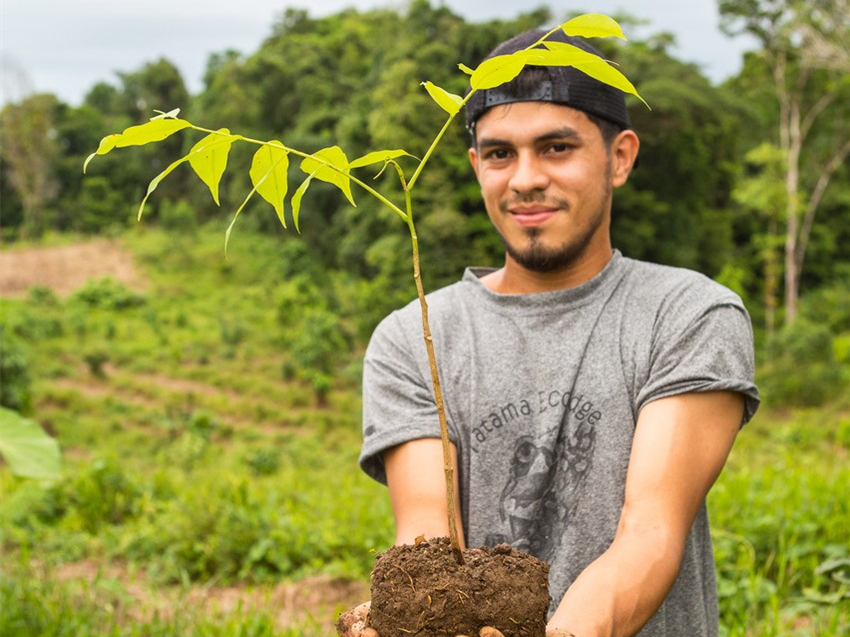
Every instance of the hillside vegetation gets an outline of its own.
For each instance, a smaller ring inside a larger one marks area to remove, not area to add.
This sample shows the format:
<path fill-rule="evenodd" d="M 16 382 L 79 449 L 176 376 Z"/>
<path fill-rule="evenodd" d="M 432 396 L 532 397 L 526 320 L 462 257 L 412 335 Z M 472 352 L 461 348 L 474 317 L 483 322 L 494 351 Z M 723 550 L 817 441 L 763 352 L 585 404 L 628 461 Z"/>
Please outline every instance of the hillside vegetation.
<path fill-rule="evenodd" d="M 364 598 L 373 555 L 393 542 L 391 515 L 385 491 L 358 471 L 360 359 L 373 314 L 364 312 L 370 282 L 331 272 L 311 276 L 311 259 L 298 248 L 298 238 L 241 232 L 225 261 L 219 228 L 203 228 L 185 237 L 142 224 L 121 238 L 146 283 L 142 293 L 109 279 L 94 279 L 63 299 L 45 287 L 33 287 L 25 298 L 0 303 L 4 369 L 17 362 L 16 377 L 32 413 L 62 444 L 65 465 L 62 481 L 47 483 L 16 478 L 0 469 L 2 548 L 0 633 L 36 635 L 330 635 L 334 610 Z M 822 408 L 778 411 L 767 406 L 741 434 L 729 466 L 711 496 L 724 624 L 728 635 L 844 634 L 850 623 L 846 602 L 850 511 L 844 491 L 850 477 L 850 404 L 833 399 Z"/>

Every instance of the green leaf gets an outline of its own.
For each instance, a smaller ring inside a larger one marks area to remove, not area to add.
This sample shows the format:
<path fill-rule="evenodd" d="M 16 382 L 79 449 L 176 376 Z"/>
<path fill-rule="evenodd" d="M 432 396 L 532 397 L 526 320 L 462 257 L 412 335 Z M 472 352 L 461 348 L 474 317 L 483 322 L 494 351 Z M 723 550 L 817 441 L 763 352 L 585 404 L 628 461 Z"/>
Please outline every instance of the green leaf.
<path fill-rule="evenodd" d="M 288 186 L 287 175 L 289 164 L 288 151 L 282 147 L 282 143 L 277 140 L 273 140 L 267 144 L 262 146 L 254 155 L 249 173 L 253 184 L 257 192 L 269 203 L 273 206 L 283 227 L 286 228 L 284 213 L 284 199 L 287 193 Z"/>
<path fill-rule="evenodd" d="M 501 55 L 486 60 L 475 70 L 470 79 L 471 88 L 475 90 L 482 90 L 497 87 L 510 81 L 518 75 L 527 64 L 538 64 L 541 56 L 537 50 L 530 51 L 520 51 L 507 55 Z"/>
<path fill-rule="evenodd" d="M 434 101 L 442 108 L 451 115 L 458 114 L 464 99 L 458 95 L 450 93 L 429 81 L 421 83 L 425 88 Z"/>
<path fill-rule="evenodd" d="M 84 174 L 89 163 L 97 155 L 105 155 L 113 149 L 138 145 L 143 145 L 153 142 L 161 141 L 180 130 L 192 126 L 189 122 L 181 119 L 158 116 L 147 123 L 127 128 L 122 133 L 109 135 L 102 139 L 97 150 L 84 161 Z"/>
<path fill-rule="evenodd" d="M 119 148 L 146 144 L 161 141 L 180 130 L 187 128 L 192 125 L 188 121 L 180 119 L 154 119 L 144 124 L 131 127 L 122 132 L 115 141 L 114 147 Z M 103 154 L 98 149 L 98 154 Z"/>
<path fill-rule="evenodd" d="M 545 42 L 548 50 L 542 52 L 542 63 L 552 66 L 571 66 L 600 81 L 626 93 L 633 95 L 639 99 L 649 108 L 648 104 L 639 94 L 631 82 L 618 70 L 607 61 L 595 55 L 569 44 L 557 42 Z"/>
<path fill-rule="evenodd" d="M 848 587 L 841 585 L 838 589 L 832 592 L 823 592 L 811 587 L 803 587 L 803 594 L 804 598 L 815 603 L 832 605 L 840 603 L 844 598 L 848 596 Z"/>
<path fill-rule="evenodd" d="M 15 411 L 0 407 L 0 453 L 15 475 L 34 478 L 58 479 L 61 475 L 61 462 L 59 446 L 56 440 L 47 435 L 37 422 L 23 417 Z"/>
<path fill-rule="evenodd" d="M 219 205 L 219 184 L 227 165 L 228 156 L 233 142 L 239 138 L 231 134 L 228 129 L 223 128 L 206 136 L 193 147 L 188 156 L 190 164 L 197 174 L 208 187 L 216 204 Z"/>
<path fill-rule="evenodd" d="M 293 219 L 296 230 L 300 233 L 299 222 L 299 217 L 301 205 L 301 201 L 309 186 L 315 174 L 310 174 L 297 189 L 292 198 L 291 202 Z"/>
<path fill-rule="evenodd" d="M 254 186 L 245 198 L 242 203 L 236 211 L 231 222 L 225 232 L 225 244 L 224 248 L 225 252 L 225 256 L 227 256 L 228 247 L 231 234 L 237 220 L 242 211 L 256 192 L 258 187 Z"/>
<path fill-rule="evenodd" d="M 84 163 L 83 172 L 85 173 L 90 162 L 96 155 L 105 155 L 114 148 L 121 136 L 120 134 L 112 134 L 103 138 L 99 144 L 98 148 L 95 152 L 88 156 Z"/>
<path fill-rule="evenodd" d="M 141 220 L 144 208 L 148 199 L 158 186 L 161 181 L 177 167 L 181 164 L 189 160 L 190 155 L 187 155 L 177 160 L 170 165 L 149 183 L 146 194 L 140 205 L 137 217 L 139 221 Z"/>
<path fill-rule="evenodd" d="M 351 191 L 351 184 L 349 175 L 350 165 L 343 151 L 337 146 L 332 146 L 318 151 L 311 156 L 304 159 L 300 166 L 302 171 L 315 178 L 337 186 L 345 195 L 351 204 L 356 207 Z"/>
<path fill-rule="evenodd" d="M 818 575 L 830 574 L 832 579 L 842 584 L 850 585 L 850 558 L 838 558 L 825 561 L 815 569 L 814 573 Z"/>
<path fill-rule="evenodd" d="M 414 157 L 409 153 L 401 149 L 385 150 L 371 152 L 351 162 L 349 166 L 352 169 L 389 161 L 403 156 Z"/>
<path fill-rule="evenodd" d="M 606 37 L 616 37 L 626 40 L 621 28 L 617 22 L 610 17 L 602 14 L 591 13 L 578 16 L 561 25 L 561 28 L 565 34 L 572 36 L 605 38 Z"/>
<path fill-rule="evenodd" d="M 154 109 L 156 113 L 159 113 L 154 117 L 150 119 L 152 120 L 168 118 L 176 118 L 179 113 L 181 109 L 179 107 L 168 112 L 166 112 Z"/>
<path fill-rule="evenodd" d="M 464 73 L 468 75 L 472 75 L 475 71 L 463 63 L 459 63 L 458 68 Z"/>

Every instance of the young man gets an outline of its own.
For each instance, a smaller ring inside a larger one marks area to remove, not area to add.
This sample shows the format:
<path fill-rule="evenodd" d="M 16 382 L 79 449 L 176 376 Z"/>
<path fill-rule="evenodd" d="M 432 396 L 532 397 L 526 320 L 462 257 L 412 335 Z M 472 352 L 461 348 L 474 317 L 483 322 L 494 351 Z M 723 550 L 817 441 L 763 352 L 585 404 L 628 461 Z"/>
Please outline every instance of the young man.
<path fill-rule="evenodd" d="M 469 154 L 489 217 L 506 246 L 505 263 L 499 270 L 469 268 L 461 281 L 429 295 L 430 315 L 459 478 L 459 517 L 468 546 L 508 542 L 551 563 L 549 635 L 598 635 L 687 636 L 718 634 L 717 592 L 705 497 L 723 467 L 737 432 L 757 408 L 750 321 L 738 296 L 697 273 L 630 260 L 612 248 L 610 234 L 612 191 L 627 181 L 640 148 L 621 93 L 573 69 L 531 66 L 510 84 L 476 94 L 468 106 L 467 123 L 474 137 Z M 437 420 L 417 303 L 387 316 L 373 336 L 365 358 L 362 469 L 388 485 L 400 543 L 413 543 L 415 536 L 448 536 Z M 544 34 L 533 31 L 502 44 L 490 56 L 526 48 Z M 591 46 L 563 37 L 559 38 L 598 54 Z"/>

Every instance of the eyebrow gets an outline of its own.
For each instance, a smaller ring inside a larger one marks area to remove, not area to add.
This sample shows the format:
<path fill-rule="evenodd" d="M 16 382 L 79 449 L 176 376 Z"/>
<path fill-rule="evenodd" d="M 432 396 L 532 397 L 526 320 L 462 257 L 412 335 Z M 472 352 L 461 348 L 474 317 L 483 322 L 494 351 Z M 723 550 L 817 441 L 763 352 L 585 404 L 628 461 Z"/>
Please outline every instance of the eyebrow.
<path fill-rule="evenodd" d="M 567 126 L 550 131 L 534 138 L 534 144 L 539 144 L 545 142 L 556 140 L 561 140 L 580 141 L 582 138 L 578 131 L 571 127 Z M 513 146 L 514 144 L 507 139 L 489 138 L 482 138 L 478 140 L 478 148 Z"/>

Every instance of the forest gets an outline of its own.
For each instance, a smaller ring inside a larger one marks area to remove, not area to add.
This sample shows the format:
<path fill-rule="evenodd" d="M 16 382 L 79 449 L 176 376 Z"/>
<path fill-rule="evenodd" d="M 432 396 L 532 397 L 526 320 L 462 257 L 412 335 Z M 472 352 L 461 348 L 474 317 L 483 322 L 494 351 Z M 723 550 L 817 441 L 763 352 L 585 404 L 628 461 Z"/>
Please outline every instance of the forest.
<path fill-rule="evenodd" d="M 282 227 L 272 208 L 259 200 L 249 203 L 236 224 L 225 258 L 224 233 L 249 190 L 250 149 L 233 146 L 217 206 L 189 168 L 174 171 L 149 200 L 144 221 L 134 221 L 149 181 L 198 142 L 195 132 L 97 158 L 83 175 L 83 162 L 104 136 L 176 108 L 192 122 L 313 151 L 336 143 L 352 158 L 378 148 L 403 148 L 419 157 L 446 116 L 420 86 L 426 79 L 461 95 L 469 81 L 456 64 L 476 65 L 497 43 L 519 32 L 566 19 L 546 7 L 476 24 L 429 0 L 414 0 L 403 9 L 347 10 L 321 18 L 287 8 L 255 52 L 222 51 L 209 57 L 202 91 L 192 95 L 172 62 L 160 58 L 91 87 L 81 105 L 65 104 L 52 94 L 33 94 L 0 111 L 0 249 L 6 253 L 108 240 L 132 254 L 147 283 L 137 288 L 112 279 L 94 279 L 67 295 L 41 285 L 0 300 L 0 404 L 40 423 L 63 447 L 63 479 L 56 482 L 22 479 L 0 465 L 0 633 L 36 635 L 331 635 L 331 615 L 362 597 L 374 553 L 392 544 L 392 519 L 385 491 L 358 472 L 360 366 L 369 334 L 386 314 L 415 298 L 406 230 L 384 207 L 364 196 L 353 209 L 333 185 L 315 182 L 302 204 L 300 233 Z M 710 495 L 724 635 L 841 635 L 850 629 L 850 507 L 842 486 L 850 482 L 850 61 L 847 0 L 718 0 L 725 31 L 754 35 L 761 47 L 745 55 L 740 73 L 714 86 L 696 65 L 676 60 L 671 34 L 598 44 L 632 81 L 652 108 L 630 100 L 632 122 L 641 140 L 640 165 L 614 197 L 613 245 L 628 257 L 696 269 L 742 296 L 753 320 L 762 411 L 740 434 L 727 469 Z M 455 121 L 415 192 L 424 283 L 429 291 L 456 280 L 467 266 L 498 266 L 504 248 L 491 226 L 466 155 L 470 134 Z M 292 599 L 315 588 L 326 603 L 282 603 L 284 587 Z M 397 196 L 398 183 L 382 175 L 374 187 Z M 627 34 L 640 17 L 615 15 Z M 68 575 L 80 564 L 90 577 Z"/>

